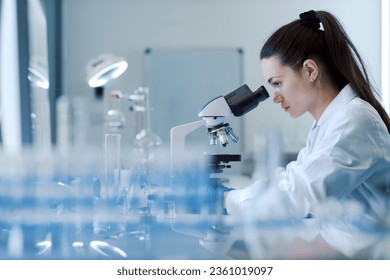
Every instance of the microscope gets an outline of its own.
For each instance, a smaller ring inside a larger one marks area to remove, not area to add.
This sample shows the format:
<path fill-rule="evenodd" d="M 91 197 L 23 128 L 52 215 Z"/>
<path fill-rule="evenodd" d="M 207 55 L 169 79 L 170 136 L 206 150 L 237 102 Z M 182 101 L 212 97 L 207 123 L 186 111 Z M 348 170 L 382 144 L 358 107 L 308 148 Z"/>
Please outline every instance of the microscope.
<path fill-rule="evenodd" d="M 237 142 L 239 138 L 227 122 L 225 122 L 225 118 L 231 116 L 240 117 L 257 107 L 259 103 L 267 99 L 270 96 L 264 86 L 262 86 L 253 92 L 246 83 L 230 93 L 224 96 L 218 96 L 206 103 L 197 116 L 203 119 L 171 128 L 171 171 L 175 170 L 185 156 L 187 152 L 185 140 L 187 135 L 193 131 L 203 126 L 207 127 L 207 132 L 211 146 L 219 143 L 222 147 L 226 147 L 230 138 L 233 142 Z M 237 154 L 216 154 L 212 155 L 208 154 L 207 162 L 210 173 L 218 173 L 222 172 L 224 168 L 230 168 L 229 161 L 241 161 L 241 155 Z"/>
<path fill-rule="evenodd" d="M 194 161 L 193 155 L 187 150 L 186 143 L 186 135 L 203 126 L 207 128 L 210 144 L 215 146 L 219 143 L 222 147 L 226 147 L 230 140 L 237 142 L 239 138 L 227 122 L 225 122 L 225 118 L 231 116 L 240 117 L 257 107 L 259 103 L 270 97 L 267 91 L 263 85 L 254 92 L 245 84 L 225 96 L 219 96 L 211 100 L 203 106 L 198 115 L 202 119 L 193 122 L 173 127 L 171 130 L 171 172 L 179 177 L 181 171 L 187 167 L 183 166 Z M 216 187 L 223 183 L 223 179 L 218 176 L 226 168 L 230 168 L 229 162 L 236 161 L 241 161 L 241 154 L 204 154 L 201 162 L 202 168 L 206 167 L 206 172 L 201 171 L 200 175 L 195 171 L 197 164 L 191 164 L 189 173 L 193 176 L 188 180 L 176 181 L 175 189 L 179 185 L 179 195 L 181 191 L 190 197 L 188 202 L 195 203 L 197 192 L 196 187 L 200 186 L 200 193 L 202 197 L 202 184 Z M 213 225 L 207 229 L 205 234 L 199 241 L 201 246 L 214 253 L 223 254 L 230 246 L 229 242 L 231 238 L 229 226 L 224 223 L 219 212 L 215 213 L 213 210 L 201 208 L 201 211 L 208 210 L 207 214 L 217 214 L 218 220 L 212 221 Z M 188 230 L 185 225 L 176 224 L 174 231 L 187 232 Z M 180 190 L 180 186 L 185 189 Z"/>

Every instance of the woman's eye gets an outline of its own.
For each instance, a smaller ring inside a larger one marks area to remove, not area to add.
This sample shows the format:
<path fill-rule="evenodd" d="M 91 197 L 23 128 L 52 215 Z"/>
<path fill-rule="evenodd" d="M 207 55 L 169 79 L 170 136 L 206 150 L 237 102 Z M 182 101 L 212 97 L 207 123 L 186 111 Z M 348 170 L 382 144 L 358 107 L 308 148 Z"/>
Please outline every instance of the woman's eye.
<path fill-rule="evenodd" d="M 274 85 L 275 90 L 276 89 L 280 89 L 280 83 L 279 82 L 275 82 Z"/>

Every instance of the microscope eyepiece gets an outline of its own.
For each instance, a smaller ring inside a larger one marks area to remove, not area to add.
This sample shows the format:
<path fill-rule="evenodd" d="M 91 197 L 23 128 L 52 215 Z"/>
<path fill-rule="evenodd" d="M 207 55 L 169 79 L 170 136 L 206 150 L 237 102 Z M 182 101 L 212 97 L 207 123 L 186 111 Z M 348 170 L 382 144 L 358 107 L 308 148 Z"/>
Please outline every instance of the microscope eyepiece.
<path fill-rule="evenodd" d="M 270 97 L 267 91 L 263 85 L 253 93 L 250 88 L 245 84 L 240 87 L 232 92 L 224 96 L 224 97 L 232 112 L 234 116 L 238 117 L 243 115 L 247 113 L 258 106 L 259 102 L 261 102 Z"/>
<path fill-rule="evenodd" d="M 255 91 L 252 93 L 256 96 L 254 97 L 259 100 L 259 102 L 265 101 L 268 97 L 269 99 L 269 95 L 265 87 L 263 86 L 260 87 Z"/>

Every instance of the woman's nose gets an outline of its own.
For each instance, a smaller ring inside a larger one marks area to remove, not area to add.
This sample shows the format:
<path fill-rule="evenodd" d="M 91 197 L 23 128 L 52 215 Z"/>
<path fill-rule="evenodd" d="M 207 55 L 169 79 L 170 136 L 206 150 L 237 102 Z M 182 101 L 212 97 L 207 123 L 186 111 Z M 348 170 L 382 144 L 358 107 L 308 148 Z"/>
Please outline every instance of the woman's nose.
<path fill-rule="evenodd" d="M 277 104 L 278 103 L 280 103 L 283 99 L 283 97 L 277 94 L 276 93 L 273 99 L 273 102 Z"/>

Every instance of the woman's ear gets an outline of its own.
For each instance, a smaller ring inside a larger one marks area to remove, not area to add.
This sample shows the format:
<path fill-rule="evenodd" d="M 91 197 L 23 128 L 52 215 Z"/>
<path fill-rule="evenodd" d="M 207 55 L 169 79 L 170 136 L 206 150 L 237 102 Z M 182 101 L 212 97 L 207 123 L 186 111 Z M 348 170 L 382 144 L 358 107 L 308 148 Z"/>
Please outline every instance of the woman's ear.
<path fill-rule="evenodd" d="M 303 72 L 308 78 L 310 82 L 314 82 L 317 80 L 319 73 L 319 68 L 317 63 L 312 59 L 308 59 L 303 62 Z"/>

